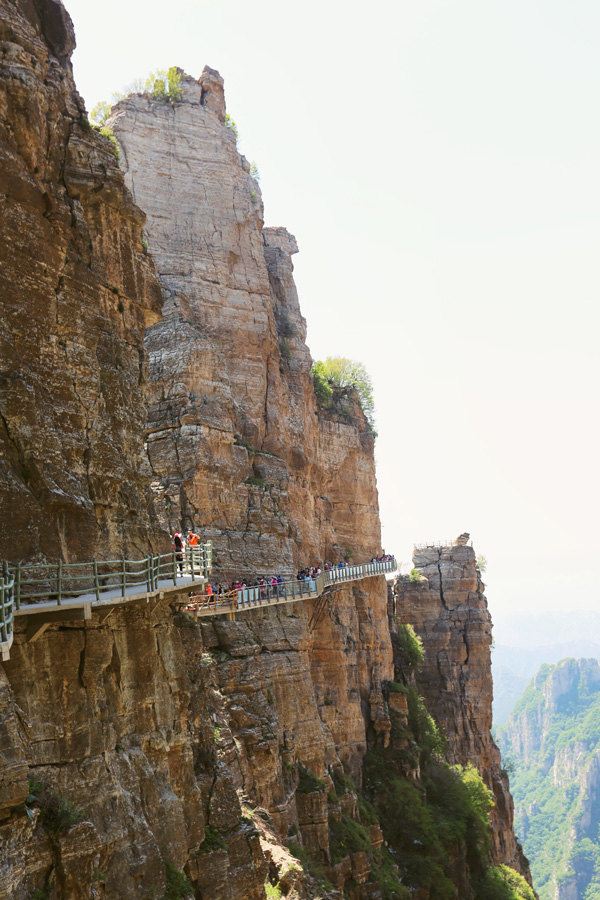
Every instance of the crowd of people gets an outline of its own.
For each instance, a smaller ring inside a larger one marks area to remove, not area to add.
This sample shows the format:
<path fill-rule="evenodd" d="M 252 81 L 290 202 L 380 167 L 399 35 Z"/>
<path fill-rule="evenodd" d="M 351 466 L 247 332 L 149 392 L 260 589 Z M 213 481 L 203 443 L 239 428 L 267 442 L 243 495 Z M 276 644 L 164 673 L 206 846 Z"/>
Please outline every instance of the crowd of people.
<path fill-rule="evenodd" d="M 206 597 L 217 599 L 236 595 L 241 591 L 250 588 L 257 588 L 260 599 L 264 599 L 269 596 L 278 595 L 284 591 L 283 585 L 292 581 L 294 576 L 270 575 L 260 575 L 253 579 L 239 579 L 229 582 L 215 581 L 206 583 L 204 590 Z M 184 554 L 186 547 L 195 547 L 200 545 L 200 535 L 189 529 L 186 533 L 177 530 L 173 536 L 173 546 L 178 562 L 180 570 L 183 574 Z M 346 558 L 336 563 L 326 562 L 322 565 L 315 565 L 299 569 L 295 579 L 299 582 L 314 582 L 323 571 L 328 572 L 334 569 L 343 569 L 351 565 L 350 560 Z M 393 556 L 383 553 L 370 559 L 372 563 L 392 561 Z"/>

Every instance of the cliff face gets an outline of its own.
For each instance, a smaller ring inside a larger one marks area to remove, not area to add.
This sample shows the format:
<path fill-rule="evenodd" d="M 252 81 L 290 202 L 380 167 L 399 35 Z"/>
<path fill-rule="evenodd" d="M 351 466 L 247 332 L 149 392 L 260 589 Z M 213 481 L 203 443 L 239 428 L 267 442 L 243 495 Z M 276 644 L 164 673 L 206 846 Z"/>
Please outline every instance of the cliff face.
<path fill-rule="evenodd" d="M 600 823 L 600 743 L 597 724 L 600 714 L 600 665 L 596 659 L 567 659 L 555 665 L 543 665 L 520 699 L 499 737 L 503 751 L 513 759 L 515 771 L 513 782 L 517 828 L 530 855 L 535 882 L 543 900 L 576 900 L 580 897 L 594 896 L 600 884 L 600 859 L 597 852 L 597 836 Z"/>
<path fill-rule="evenodd" d="M 6 288 L 2 357 L 2 504 L 11 516 L 0 554 L 84 559 L 119 552 L 145 552 L 154 535 L 146 484 L 150 480 L 162 529 L 194 524 L 215 541 L 220 576 L 280 571 L 349 552 L 360 562 L 381 548 L 372 434 L 354 394 L 341 395 L 328 411 L 316 404 L 292 264 L 297 242 L 284 228 L 263 228 L 260 190 L 226 120 L 222 78 L 208 67 L 198 81 L 183 74 L 181 97 L 173 102 L 136 94 L 117 105 L 112 121 L 121 149 L 125 185 L 107 140 L 89 129 L 71 74 L 72 26 L 59 0 L 0 0 L 2 53 L 0 112 Z M 443 761 L 431 759 L 434 731 L 414 684 L 393 661 L 399 620 L 415 623 L 436 663 L 425 665 L 419 684 L 450 738 L 450 760 L 476 762 L 496 793 L 495 856 L 513 863 L 518 851 L 509 830 L 511 806 L 489 731 L 489 620 L 470 550 L 463 546 L 422 565 L 430 580 L 416 586 L 399 581 L 393 617 L 383 577 L 333 589 L 319 599 L 198 622 L 181 610 L 185 595 L 94 611 L 91 620 L 55 622 L 34 639 L 18 616 L 11 658 L 0 670 L 0 898 L 195 897 L 222 900 L 263 897 L 266 877 L 290 898 L 335 896 L 336 889 L 352 899 L 470 897 L 487 864 L 465 786 Z"/>
<path fill-rule="evenodd" d="M 395 615 L 399 622 L 413 625 L 423 642 L 425 653 L 424 664 L 416 679 L 430 711 L 442 729 L 447 741 L 447 756 L 450 761 L 464 765 L 471 762 L 478 768 L 494 795 L 495 806 L 492 812 L 493 857 L 496 862 L 508 864 L 529 877 L 528 865 L 513 832 L 513 804 L 506 775 L 501 768 L 500 754 L 491 734 L 493 689 L 491 671 L 491 620 L 474 551 L 464 536 L 451 545 L 419 547 L 414 553 L 415 576 L 398 578 L 394 587 Z"/>
<path fill-rule="evenodd" d="M 385 629 L 385 588 L 378 579 L 338 591 L 320 611 L 309 603 L 246 613 L 236 622 L 220 620 L 196 626 L 185 614 L 174 615 L 165 600 L 150 612 L 146 605 L 114 611 L 104 623 L 95 617 L 87 626 L 52 626 L 41 641 L 29 645 L 20 622 L 3 686 L 4 722 L 0 792 L 0 896 L 26 900 L 35 889 L 47 889 L 49 897 L 92 897 L 95 884 L 108 897 L 155 897 L 164 890 L 169 867 L 185 871 L 202 898 L 262 897 L 269 856 L 293 862 L 280 843 L 292 836 L 325 861 L 330 855 L 329 806 L 319 782 L 312 795 L 301 782 L 304 769 L 329 778 L 344 766 L 359 779 L 368 738 L 390 730 L 380 685 L 392 675 L 391 652 Z M 360 876 L 366 882 L 371 872 L 367 863 Z M 242 810 L 236 788 L 249 806 Z M 268 855 L 260 850 L 259 829 Z M 313 895 L 307 886 L 301 896 Z"/>
<path fill-rule="evenodd" d="M 291 258 L 297 250 L 295 239 L 282 228 L 263 228 L 261 192 L 247 162 L 237 151 L 235 132 L 226 124 L 223 82 L 218 73 L 206 67 L 199 81 L 183 74 L 181 99 L 171 102 L 135 94 L 115 106 L 111 123 L 123 150 L 121 164 L 135 200 L 147 214 L 146 232 L 165 295 L 163 318 L 147 332 L 152 387 L 148 449 L 163 524 L 170 529 L 182 522 L 201 528 L 215 542 L 217 567 L 224 573 L 288 571 L 313 560 L 337 557 L 350 548 L 356 559 L 366 559 L 381 548 L 372 436 L 358 404 L 345 416 L 318 413 L 310 372 L 311 360 L 305 343 L 306 327 L 299 306 Z"/>
<path fill-rule="evenodd" d="M 0 301 L 3 326 L 0 336 L 0 503 L 4 525 L 0 532 L 0 558 L 29 559 L 38 555 L 69 560 L 120 553 L 124 547 L 146 553 L 151 530 L 145 480 L 140 474 L 144 444 L 145 380 L 144 327 L 160 316 L 160 290 L 152 265 L 141 246 L 143 215 L 131 202 L 108 140 L 91 131 L 72 78 L 70 55 L 75 44 L 72 23 L 60 2 L 4 2 L 0 4 Z"/>

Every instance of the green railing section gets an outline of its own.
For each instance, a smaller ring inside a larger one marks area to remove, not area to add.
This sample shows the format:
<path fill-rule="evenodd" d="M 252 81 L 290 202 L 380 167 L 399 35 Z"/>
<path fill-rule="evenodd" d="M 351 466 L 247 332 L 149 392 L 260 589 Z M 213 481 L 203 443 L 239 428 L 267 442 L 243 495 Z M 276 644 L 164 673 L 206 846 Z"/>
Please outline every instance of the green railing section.
<path fill-rule="evenodd" d="M 15 578 L 9 571 L 7 566 L 4 566 L 0 580 L 0 643 L 8 646 L 12 643 L 15 600 Z"/>
<path fill-rule="evenodd" d="M 181 553 L 174 552 L 152 555 L 133 560 L 125 558 L 72 563 L 28 563 L 4 564 L 5 579 L 9 574 L 14 584 L 14 607 L 18 610 L 23 605 L 49 600 L 59 606 L 66 600 L 93 595 L 98 600 L 108 593 L 124 597 L 137 587 L 142 592 L 153 592 L 166 583 L 172 582 L 174 586 L 184 579 L 194 581 L 207 578 L 212 568 L 212 542 L 207 542 L 196 547 L 187 548 Z"/>
<path fill-rule="evenodd" d="M 220 595 L 197 594 L 191 597 L 188 609 L 195 609 L 205 614 L 241 610 L 255 606 L 289 602 L 306 597 L 317 597 L 323 594 L 325 588 L 343 583 L 393 572 L 398 567 L 394 557 L 380 561 L 373 561 L 365 564 L 336 566 L 313 577 L 306 576 L 302 579 L 292 579 L 273 585 L 267 583 L 230 591 Z"/>
<path fill-rule="evenodd" d="M 106 602 L 146 593 L 153 593 L 168 587 L 207 581 L 212 569 L 212 542 L 207 542 L 194 547 L 188 547 L 184 551 L 153 555 L 134 560 L 125 558 L 77 563 L 34 563 L 2 564 L 0 580 L 0 647 L 2 658 L 6 659 L 12 642 L 15 612 L 26 606 L 31 613 L 36 607 L 41 611 L 61 608 L 66 603 L 84 597 Z M 357 565 L 345 565 L 323 572 L 314 578 L 292 579 L 276 585 L 257 586 L 229 592 L 224 596 L 197 594 L 190 599 L 194 607 L 215 614 L 262 604 L 288 602 L 305 597 L 319 597 L 326 588 L 341 583 L 392 572 L 397 568 L 394 558 Z"/>

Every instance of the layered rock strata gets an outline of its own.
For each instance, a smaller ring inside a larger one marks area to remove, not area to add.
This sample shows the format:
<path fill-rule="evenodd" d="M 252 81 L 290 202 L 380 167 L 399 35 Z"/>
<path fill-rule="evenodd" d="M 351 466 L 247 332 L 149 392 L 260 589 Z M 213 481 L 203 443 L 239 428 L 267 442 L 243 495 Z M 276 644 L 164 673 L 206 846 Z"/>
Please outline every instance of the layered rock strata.
<path fill-rule="evenodd" d="M 366 559 L 381 548 L 372 436 L 358 403 L 319 414 L 310 373 L 311 359 L 305 343 L 306 329 L 293 279 L 292 255 L 298 251 L 295 240 L 284 228 L 263 228 L 263 210 L 259 185 L 247 161 L 237 150 L 235 132 L 226 118 L 223 82 L 218 73 L 206 67 L 199 81 L 182 74 L 180 99 L 173 101 L 133 94 L 114 108 L 111 124 L 122 148 L 121 164 L 135 200 L 147 214 L 146 235 L 157 266 L 165 298 L 163 319 L 149 329 L 147 338 L 152 386 L 147 445 L 162 522 L 167 529 L 194 524 L 215 541 L 217 566 L 223 574 L 283 570 L 351 551 L 355 559 Z"/>
<path fill-rule="evenodd" d="M 491 670 L 492 623 L 474 550 L 468 543 L 468 534 L 449 546 L 418 546 L 413 555 L 414 568 L 412 576 L 399 576 L 394 585 L 394 614 L 398 622 L 412 625 L 423 642 L 425 653 L 424 665 L 417 675 L 417 682 L 429 709 L 446 736 L 448 760 L 454 763 L 475 765 L 494 794 L 495 806 L 492 812 L 493 857 L 496 862 L 508 864 L 529 878 L 528 864 L 513 832 L 513 804 L 506 775 L 501 766 L 500 754 L 491 734 L 493 688 Z"/>
<path fill-rule="evenodd" d="M 59 0 L 1 0 L 0 9 L 0 307 L 3 325 L 0 335 L 0 559 L 29 559 L 39 556 L 67 561 L 136 552 L 146 554 L 152 534 L 143 465 L 146 363 L 143 341 L 144 328 L 160 317 L 161 294 L 152 264 L 142 247 L 143 213 L 131 202 L 109 141 L 91 129 L 73 81 L 70 58 L 75 42 L 72 23 Z"/>
<path fill-rule="evenodd" d="M 291 835 L 326 861 L 329 857 L 329 813 L 326 793 L 306 791 L 301 782 L 304 770 L 326 778 L 343 766 L 359 780 L 368 735 L 386 731 L 381 685 L 392 673 L 391 651 L 385 628 L 386 602 L 383 578 L 340 589 L 319 609 L 309 602 L 244 613 L 236 622 L 219 619 L 197 625 L 184 614 L 174 614 L 165 600 L 152 610 L 145 604 L 116 609 L 108 619 L 50 628 L 37 643 L 28 643 L 20 620 L 0 699 L 5 715 L 1 750 L 3 779 L 0 783 L 0 896 L 23 900 L 44 889 L 49 897 L 87 898 L 96 883 L 107 897 L 160 897 L 170 870 L 184 871 L 201 898 L 261 898 L 268 860 L 260 847 L 258 831 L 270 831 L 275 847 Z M 55 813 L 58 804 L 73 819 L 65 822 Z M 242 811 L 239 797 L 245 797 L 250 807 Z M 262 820 L 249 812 L 262 807 Z"/>

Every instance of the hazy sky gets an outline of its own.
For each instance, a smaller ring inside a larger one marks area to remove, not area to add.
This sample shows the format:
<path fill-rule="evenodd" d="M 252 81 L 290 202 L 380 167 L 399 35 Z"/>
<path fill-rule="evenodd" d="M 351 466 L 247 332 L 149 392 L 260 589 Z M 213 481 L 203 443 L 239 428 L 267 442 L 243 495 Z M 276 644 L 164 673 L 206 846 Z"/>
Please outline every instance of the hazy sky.
<path fill-rule="evenodd" d="M 239 126 L 241 151 L 259 165 L 267 225 L 285 225 L 299 239 L 296 276 L 314 358 L 340 354 L 363 360 L 374 379 L 378 424 L 377 459 L 385 547 L 408 563 L 412 542 L 447 539 L 467 529 L 488 559 L 488 599 L 498 617 L 514 608 L 591 607 L 598 605 L 599 417 L 600 176 L 600 4 L 595 0 L 371 0 L 305 0 L 301 5 L 272 0 L 103 0 L 65 0 L 76 26 L 75 78 L 89 107 L 153 68 L 179 65 L 196 77 L 207 63 L 224 75 L 228 108 Z"/>

